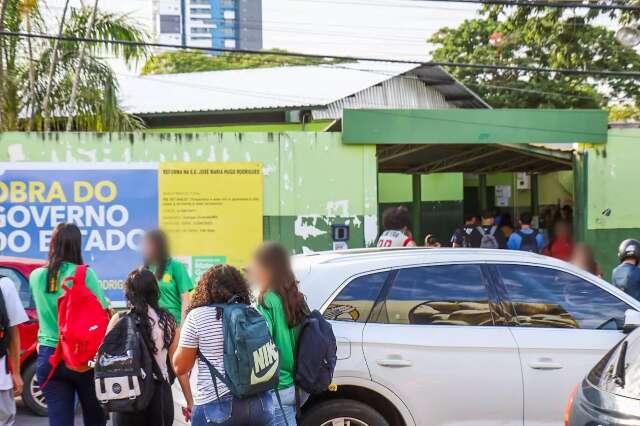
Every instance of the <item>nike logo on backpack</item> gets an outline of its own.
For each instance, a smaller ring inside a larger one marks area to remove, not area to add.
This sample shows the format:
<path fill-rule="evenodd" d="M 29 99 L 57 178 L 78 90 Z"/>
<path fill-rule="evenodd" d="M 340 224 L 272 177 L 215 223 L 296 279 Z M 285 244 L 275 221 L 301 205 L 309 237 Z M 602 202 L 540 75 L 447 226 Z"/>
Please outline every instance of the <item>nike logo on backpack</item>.
<path fill-rule="evenodd" d="M 253 352 L 254 363 L 251 374 L 250 381 L 252 385 L 267 382 L 272 379 L 278 369 L 279 363 L 279 353 L 274 343 L 270 341 Z M 268 370 L 262 374 L 258 375 L 257 373 L 263 370 L 268 366 L 269 366 Z"/>

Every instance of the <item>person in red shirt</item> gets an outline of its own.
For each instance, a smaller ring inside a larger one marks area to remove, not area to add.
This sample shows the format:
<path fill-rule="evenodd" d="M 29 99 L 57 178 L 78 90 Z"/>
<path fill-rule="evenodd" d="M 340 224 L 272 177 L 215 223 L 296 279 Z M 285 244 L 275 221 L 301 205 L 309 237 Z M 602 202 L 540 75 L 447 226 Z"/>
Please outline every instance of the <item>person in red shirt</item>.
<path fill-rule="evenodd" d="M 552 235 L 549 242 L 545 248 L 543 254 L 565 261 L 569 262 L 572 258 L 574 243 L 571 231 L 571 227 L 569 223 L 563 220 L 558 220 L 554 225 Z"/>

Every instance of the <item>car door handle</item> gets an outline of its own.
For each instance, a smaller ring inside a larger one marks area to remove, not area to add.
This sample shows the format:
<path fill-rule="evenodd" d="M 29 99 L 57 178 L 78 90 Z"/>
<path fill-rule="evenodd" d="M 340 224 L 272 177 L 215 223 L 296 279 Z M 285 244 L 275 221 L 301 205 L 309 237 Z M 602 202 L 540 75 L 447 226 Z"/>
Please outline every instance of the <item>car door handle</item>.
<path fill-rule="evenodd" d="M 555 370 L 563 368 L 562 364 L 556 362 L 549 358 L 541 358 L 529 363 L 530 368 L 540 370 Z"/>
<path fill-rule="evenodd" d="M 379 359 L 376 361 L 378 365 L 385 367 L 409 367 L 413 364 L 412 363 L 411 361 L 399 358 L 387 358 L 383 359 Z"/>

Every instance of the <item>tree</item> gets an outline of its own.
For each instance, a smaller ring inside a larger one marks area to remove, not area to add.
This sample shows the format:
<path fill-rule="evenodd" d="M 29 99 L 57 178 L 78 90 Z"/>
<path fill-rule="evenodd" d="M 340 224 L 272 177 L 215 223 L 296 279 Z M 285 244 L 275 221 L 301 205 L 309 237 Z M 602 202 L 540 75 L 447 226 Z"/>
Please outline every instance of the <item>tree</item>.
<path fill-rule="evenodd" d="M 437 46 L 432 53 L 434 61 L 442 61 L 522 66 L 579 69 L 603 69 L 633 71 L 640 71 L 640 56 L 633 49 L 625 48 L 617 42 L 613 32 L 604 27 L 593 24 L 597 11 L 581 15 L 572 10 L 546 8 L 493 6 L 484 8 L 479 18 L 465 21 L 457 28 L 443 28 L 429 40 Z M 640 85 L 632 79 L 620 77 L 603 77 L 508 70 L 485 70 L 454 67 L 451 72 L 474 90 L 492 106 L 498 108 L 598 108 L 618 99 L 640 100 Z M 627 15 L 613 16 L 622 19 L 627 19 Z"/>
<path fill-rule="evenodd" d="M 207 71 L 228 70 L 255 68 L 263 68 L 284 66 L 305 65 L 330 64 L 338 63 L 343 61 L 331 59 L 295 57 L 294 56 L 245 54 L 241 53 L 225 53 L 218 55 L 211 55 L 204 52 L 190 50 L 192 51 L 165 51 L 151 57 L 143 67 L 142 74 L 165 74 Z M 282 53 L 287 51 L 275 49 L 271 51 Z"/>
<path fill-rule="evenodd" d="M 609 122 L 636 122 L 640 121 L 640 107 L 629 105 L 616 105 L 609 108 Z"/>
<path fill-rule="evenodd" d="M 116 76 L 108 64 L 104 61 L 103 57 L 121 57 L 128 65 L 144 60 L 149 52 L 145 47 L 129 45 L 123 46 L 105 43 L 80 43 L 73 41 L 45 41 L 14 37 L 1 37 L 0 56 L 5 59 L 0 70 L 0 76 L 4 76 L 0 102 L 0 129 L 8 130 L 45 129 L 45 119 L 51 115 L 50 129 L 64 128 L 65 118 L 71 116 L 73 129 L 87 131 L 123 131 L 141 128 L 140 121 L 124 112 L 118 104 L 118 88 Z M 84 7 L 69 12 L 61 24 L 61 34 L 65 36 L 145 41 L 148 36 L 126 16 L 97 11 L 93 25 L 89 25 L 94 7 Z M 39 32 L 44 32 L 44 26 L 36 4 L 32 9 L 27 3 L 35 0 L 5 0 L 7 4 L 2 26 L 11 31 L 24 31 L 30 27 Z M 76 101 L 72 102 L 72 93 L 76 77 Z M 86 50 L 83 59 L 81 53 L 83 44 Z"/>

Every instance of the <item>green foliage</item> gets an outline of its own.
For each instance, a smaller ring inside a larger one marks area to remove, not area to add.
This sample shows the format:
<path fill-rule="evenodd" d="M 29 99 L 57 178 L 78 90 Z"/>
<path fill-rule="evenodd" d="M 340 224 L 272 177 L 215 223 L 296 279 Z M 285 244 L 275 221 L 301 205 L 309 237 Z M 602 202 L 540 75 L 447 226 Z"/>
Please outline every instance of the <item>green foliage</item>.
<path fill-rule="evenodd" d="M 486 7 L 479 18 L 465 21 L 457 28 L 443 28 L 429 40 L 437 48 L 432 52 L 434 61 L 442 61 L 574 69 L 640 71 L 640 56 L 633 49 L 625 48 L 615 40 L 614 33 L 606 28 L 591 23 L 593 16 L 589 15 L 580 16 L 560 9 L 523 7 L 509 8 L 497 7 Z M 612 100 L 627 99 L 637 102 L 640 98 L 640 85 L 633 79 L 617 77 L 605 78 L 563 74 L 508 70 L 486 70 L 463 68 L 452 68 L 451 72 L 474 90 L 492 106 L 498 108 L 595 108 L 603 106 Z M 491 37 L 501 36 L 499 42 L 492 45 Z"/>
<path fill-rule="evenodd" d="M 124 131 L 142 128 L 141 122 L 123 111 L 118 104 L 118 87 L 116 75 L 105 60 L 104 56 L 119 57 L 131 65 L 148 57 L 146 47 L 110 45 L 94 43 L 88 44 L 83 66 L 79 67 L 79 55 L 81 43 L 65 41 L 59 43 L 59 61 L 53 77 L 50 102 L 54 129 L 62 129 L 67 115 L 74 113 L 74 128 L 81 131 Z M 29 60 L 27 38 L 3 37 L 0 44 L 0 53 L 5 59 L 2 64 L 1 74 L 5 76 L 0 104 L 3 108 L 0 130 L 28 130 L 28 116 L 33 118 L 34 130 L 41 130 L 43 123 L 42 111 L 48 80 L 48 69 L 53 56 L 54 41 L 32 40 L 33 60 Z M 88 37 L 93 38 L 144 41 L 148 38 L 143 30 L 125 16 L 106 13 L 99 10 L 96 16 L 95 24 Z M 3 27 L 13 31 L 26 31 L 23 6 L 28 0 L 8 0 Z M 68 16 L 63 31 L 66 36 L 83 36 L 91 13 L 91 7 L 72 11 Z M 31 13 L 33 32 L 47 32 L 36 7 Z M 80 73 L 77 103 L 75 109 L 69 105 L 73 80 L 76 73 Z M 34 95 L 32 104 L 29 77 L 30 67 L 34 73 Z"/>
<path fill-rule="evenodd" d="M 609 108 L 609 122 L 640 122 L 640 109 L 638 106 L 628 105 L 617 105 Z"/>
<path fill-rule="evenodd" d="M 211 55 L 201 51 L 168 51 L 152 56 L 143 67 L 142 74 L 161 74 L 184 73 L 206 71 L 229 70 L 253 68 L 261 68 L 302 65 L 333 64 L 343 62 L 339 60 L 263 54 L 224 53 L 219 55 Z M 286 52 L 274 48 L 273 52 Z"/>

